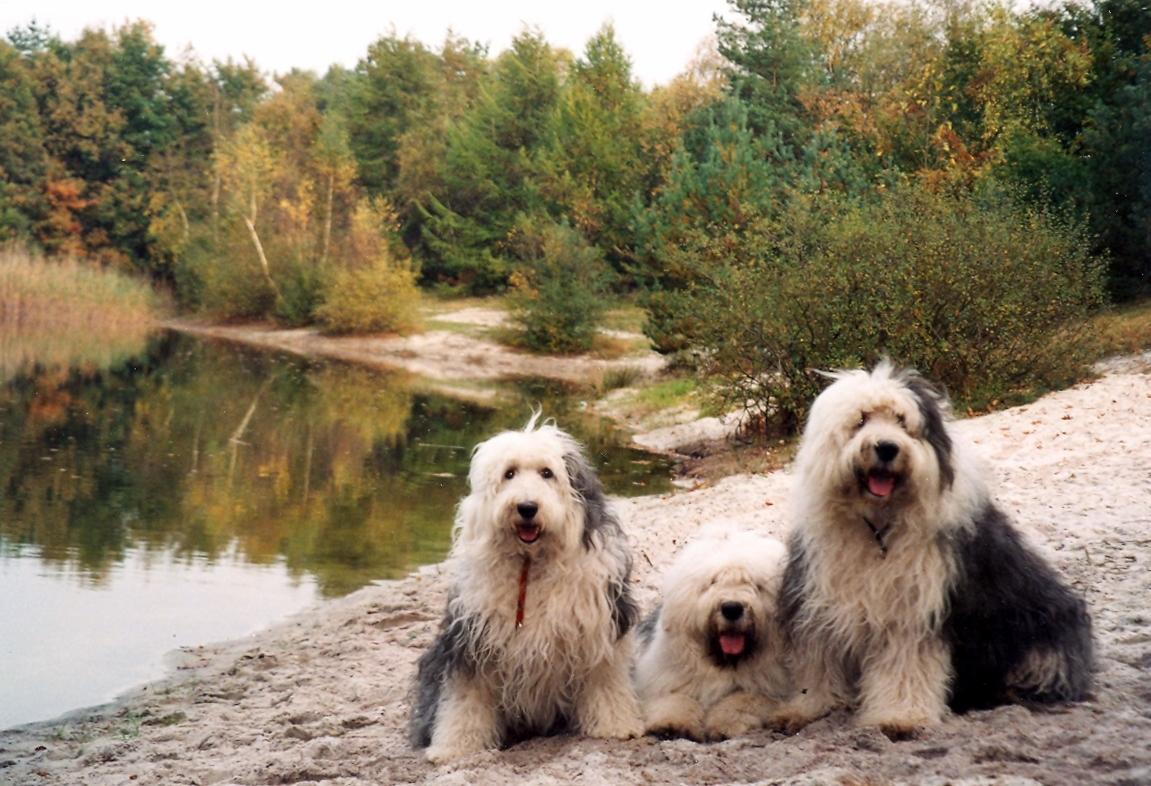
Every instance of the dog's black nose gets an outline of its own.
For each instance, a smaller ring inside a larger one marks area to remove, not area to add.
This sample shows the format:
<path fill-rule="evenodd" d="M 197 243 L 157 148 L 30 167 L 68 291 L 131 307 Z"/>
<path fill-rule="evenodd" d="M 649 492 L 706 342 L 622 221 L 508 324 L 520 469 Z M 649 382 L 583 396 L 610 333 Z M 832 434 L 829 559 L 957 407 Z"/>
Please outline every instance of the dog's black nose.
<path fill-rule="evenodd" d="M 875 452 L 880 461 L 885 462 L 889 462 L 895 459 L 899 452 L 899 446 L 893 442 L 883 441 L 875 444 Z"/>
<path fill-rule="evenodd" d="M 733 622 L 741 618 L 744 612 L 744 606 L 741 602 L 728 601 L 721 604 L 720 608 L 722 616 L 727 620 Z"/>
<path fill-rule="evenodd" d="M 525 521 L 529 521 L 535 516 L 538 511 L 539 507 L 535 502 L 523 502 L 517 504 L 516 508 L 518 513 Z"/>

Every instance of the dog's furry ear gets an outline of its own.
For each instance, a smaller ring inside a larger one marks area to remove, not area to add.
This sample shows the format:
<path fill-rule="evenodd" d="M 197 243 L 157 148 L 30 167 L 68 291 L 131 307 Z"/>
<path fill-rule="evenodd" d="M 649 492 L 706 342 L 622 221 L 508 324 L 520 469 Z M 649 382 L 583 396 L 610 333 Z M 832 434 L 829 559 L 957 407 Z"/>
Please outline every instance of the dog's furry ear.
<path fill-rule="evenodd" d="M 596 533 L 609 526 L 619 526 L 608 508 L 601 481 L 587 459 L 577 450 L 570 450 L 564 454 L 563 458 L 570 485 L 584 508 L 584 521 L 582 540 L 586 549 L 592 547 Z"/>
<path fill-rule="evenodd" d="M 935 453 L 940 472 L 941 484 L 944 489 L 949 488 L 954 483 L 955 471 L 952 461 L 952 442 L 946 427 L 946 422 L 949 404 L 946 392 L 921 376 L 916 371 L 905 371 L 902 376 L 903 383 L 916 399 L 923 422 L 923 438 L 932 448 Z"/>
<path fill-rule="evenodd" d="M 608 533 L 620 536 L 612 540 L 622 542 L 622 531 L 618 520 L 609 508 L 601 482 L 591 465 L 576 446 L 562 456 L 570 484 L 584 511 L 583 529 L 581 538 L 584 548 L 603 547 L 609 542 Z M 632 597 L 629 584 L 631 557 L 625 553 L 621 572 L 609 579 L 606 589 L 608 603 L 612 610 L 612 616 L 618 637 L 625 635 L 638 618 L 639 608 Z"/>

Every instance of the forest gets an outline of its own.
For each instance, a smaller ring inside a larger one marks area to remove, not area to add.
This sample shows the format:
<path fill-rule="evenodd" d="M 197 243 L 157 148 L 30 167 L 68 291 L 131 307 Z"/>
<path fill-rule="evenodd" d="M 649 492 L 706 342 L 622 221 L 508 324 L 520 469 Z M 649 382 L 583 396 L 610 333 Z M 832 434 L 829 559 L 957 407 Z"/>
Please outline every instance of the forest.
<path fill-rule="evenodd" d="M 1095 0 L 1030 7 L 966 0 L 732 0 L 694 63 L 668 84 L 643 88 L 608 24 L 578 54 L 554 47 L 535 29 L 523 29 L 504 53 L 450 34 L 438 47 L 389 34 L 372 43 L 354 68 L 267 75 L 254 61 L 205 63 L 164 53 L 145 20 L 66 41 L 33 21 L 0 39 L 0 244 L 144 277 L 186 310 L 219 319 L 260 318 L 340 332 L 412 330 L 420 288 L 474 295 L 505 293 L 522 315 L 529 345 L 554 352 L 586 349 L 596 317 L 611 298 L 629 298 L 646 311 L 645 331 L 655 347 L 701 369 L 729 404 L 751 405 L 763 422 L 793 431 L 816 385 L 808 369 L 868 362 L 884 352 L 918 366 L 966 401 L 987 401 L 1023 385 L 1055 385 L 1083 371 L 1085 318 L 1104 306 L 1147 296 L 1151 264 L 1151 4 L 1144 0 Z"/>

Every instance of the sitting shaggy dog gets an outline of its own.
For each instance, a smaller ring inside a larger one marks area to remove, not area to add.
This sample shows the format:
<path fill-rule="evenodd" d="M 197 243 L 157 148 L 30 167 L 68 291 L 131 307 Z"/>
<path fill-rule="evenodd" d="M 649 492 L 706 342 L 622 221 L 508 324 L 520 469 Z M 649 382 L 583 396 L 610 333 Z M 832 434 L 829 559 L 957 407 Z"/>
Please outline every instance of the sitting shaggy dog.
<path fill-rule="evenodd" d="M 1046 702 L 1086 699 L 1093 676 L 1093 645 L 1090 620 L 1084 603 L 1023 540 L 991 497 L 981 471 L 948 430 L 948 405 L 944 395 L 913 371 L 899 371 L 886 360 L 871 372 L 857 370 L 833 374 L 834 383 L 814 401 L 797 459 L 796 516 L 782 598 L 784 623 L 795 657 L 796 698 L 775 718 L 776 724 L 794 730 L 840 704 L 858 705 L 860 724 L 880 727 L 892 737 L 904 737 L 940 720 L 950 708 L 958 712 L 1013 701 Z"/>
<path fill-rule="evenodd" d="M 779 541 L 742 531 L 717 532 L 694 541 L 681 552 L 664 577 L 662 602 L 639 628 L 642 649 L 636 665 L 636 680 L 645 718 L 645 731 L 658 736 L 683 736 L 699 741 L 726 739 L 762 726 L 790 690 L 782 652 L 783 638 L 777 623 L 776 604 L 785 561 L 785 548 Z"/>
<path fill-rule="evenodd" d="M 410 742 L 435 763 L 568 727 L 596 737 L 628 738 L 642 734 L 637 701 L 629 677 L 630 637 L 625 636 L 638 615 L 628 587 L 631 557 L 617 519 L 608 510 L 599 481 L 573 438 L 549 423 L 537 427 L 538 412 L 522 431 L 501 433 L 476 447 L 469 472 L 470 493 L 459 505 L 448 564 L 454 580 L 438 638 L 420 660 L 410 728 Z"/>

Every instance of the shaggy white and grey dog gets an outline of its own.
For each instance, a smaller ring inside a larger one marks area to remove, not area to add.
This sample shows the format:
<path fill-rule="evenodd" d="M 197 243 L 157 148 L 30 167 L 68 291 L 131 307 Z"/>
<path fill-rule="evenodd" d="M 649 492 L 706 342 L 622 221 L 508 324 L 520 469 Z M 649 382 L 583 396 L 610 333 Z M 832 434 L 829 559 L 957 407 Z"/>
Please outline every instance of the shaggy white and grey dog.
<path fill-rule="evenodd" d="M 470 494 L 459 504 L 448 565 L 454 579 L 440 631 L 431 649 L 420 658 L 410 726 L 411 743 L 437 762 L 509 744 L 528 736 L 571 728 L 596 737 L 627 738 L 642 734 L 637 699 L 629 677 L 631 638 L 627 633 L 638 615 L 628 587 L 632 558 L 618 522 L 607 506 L 599 480 L 573 438 L 550 423 L 537 425 L 537 412 L 523 430 L 500 433 L 475 448 L 469 474 Z"/>
<path fill-rule="evenodd" d="M 1093 645 L 1090 619 L 1084 603 L 1022 539 L 992 498 L 980 467 L 948 428 L 949 408 L 945 395 L 912 370 L 898 370 L 885 360 L 872 371 L 840 371 L 812 406 L 796 462 L 795 517 L 782 598 L 783 620 L 794 656 L 797 697 L 773 720 L 793 730 L 843 704 L 858 706 L 858 721 L 902 738 L 940 720 L 950 708 L 958 712 L 1012 701 L 1043 702 L 1086 699 L 1093 678 Z"/>
<path fill-rule="evenodd" d="M 783 640 L 777 618 L 777 602 L 785 561 L 785 548 L 779 541 L 742 530 L 716 531 L 706 533 L 683 549 L 663 577 L 662 602 L 639 626 L 640 650 L 635 673 L 647 733 L 659 736 L 687 737 L 699 741 L 722 740 L 762 726 L 790 690 L 783 654 Z"/>

